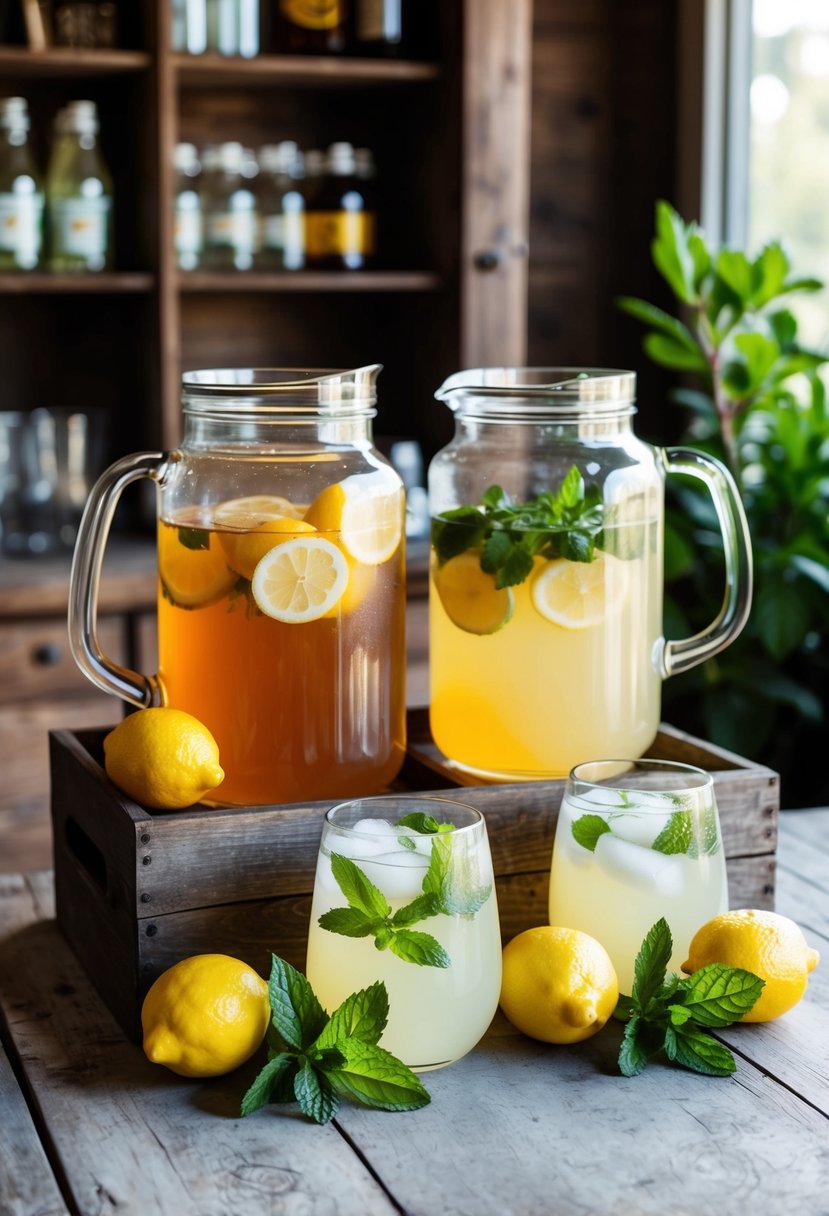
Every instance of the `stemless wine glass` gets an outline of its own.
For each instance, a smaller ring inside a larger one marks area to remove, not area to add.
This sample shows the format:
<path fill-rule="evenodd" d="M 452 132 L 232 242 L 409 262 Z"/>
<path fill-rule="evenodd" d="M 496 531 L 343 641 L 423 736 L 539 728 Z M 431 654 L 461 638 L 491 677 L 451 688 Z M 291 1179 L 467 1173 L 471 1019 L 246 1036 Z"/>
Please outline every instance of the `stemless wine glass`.
<path fill-rule="evenodd" d="M 401 795 L 358 799 L 334 806 L 325 816 L 314 889 L 305 973 L 324 1007 L 331 1013 L 348 995 L 382 979 L 389 995 L 390 1016 L 380 1044 L 414 1070 L 424 1071 L 448 1065 L 470 1051 L 484 1034 L 498 1005 L 501 979 L 501 940 L 492 866 L 484 817 L 471 806 L 443 799 Z"/>
<path fill-rule="evenodd" d="M 668 967 L 679 970 L 696 929 L 728 907 L 727 875 L 713 784 L 710 774 L 690 765 L 654 760 L 605 760 L 579 764 L 569 775 L 559 814 L 553 853 L 549 901 L 550 923 L 578 929 L 596 938 L 608 951 L 618 975 L 620 992 L 631 993 L 635 958 L 646 932 L 663 916 L 671 928 L 674 950 Z"/>

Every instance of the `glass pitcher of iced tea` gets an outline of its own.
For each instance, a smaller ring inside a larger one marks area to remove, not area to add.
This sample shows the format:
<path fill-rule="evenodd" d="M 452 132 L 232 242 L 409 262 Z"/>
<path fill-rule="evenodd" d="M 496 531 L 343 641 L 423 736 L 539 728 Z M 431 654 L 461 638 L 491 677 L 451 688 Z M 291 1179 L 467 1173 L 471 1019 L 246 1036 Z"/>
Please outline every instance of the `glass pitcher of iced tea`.
<path fill-rule="evenodd" d="M 226 778 L 212 797 L 224 806 L 281 803 L 379 792 L 397 775 L 405 749 L 405 631 L 404 494 L 398 474 L 371 445 L 378 365 L 347 371 L 229 370 L 189 372 L 183 378 L 184 439 L 177 451 L 130 455 L 110 467 L 93 490 L 80 528 L 71 575 L 69 621 L 70 640 L 77 664 L 94 683 L 138 706 L 168 705 L 190 712 L 210 729 L 217 741 Z M 106 539 L 118 498 L 126 485 L 145 476 L 158 486 L 158 674 L 144 675 L 121 667 L 103 655 L 95 632 L 98 586 Z"/>
<path fill-rule="evenodd" d="M 450 377 L 435 394 L 455 412 L 456 437 L 433 459 L 429 472 L 431 527 L 430 615 L 430 720 L 435 743 L 453 763 L 480 775 L 515 780 L 566 775 L 575 764 L 599 757 L 639 758 L 653 741 L 660 720 L 661 681 L 716 654 L 740 633 L 750 609 L 752 578 L 750 539 L 742 505 L 729 472 L 708 454 L 685 448 L 654 449 L 633 433 L 635 374 L 603 369 L 499 368 L 465 371 Z M 681 641 L 665 641 L 662 630 L 664 485 L 666 473 L 680 473 L 703 481 L 711 493 L 724 540 L 726 587 L 721 611 L 708 630 Z"/>

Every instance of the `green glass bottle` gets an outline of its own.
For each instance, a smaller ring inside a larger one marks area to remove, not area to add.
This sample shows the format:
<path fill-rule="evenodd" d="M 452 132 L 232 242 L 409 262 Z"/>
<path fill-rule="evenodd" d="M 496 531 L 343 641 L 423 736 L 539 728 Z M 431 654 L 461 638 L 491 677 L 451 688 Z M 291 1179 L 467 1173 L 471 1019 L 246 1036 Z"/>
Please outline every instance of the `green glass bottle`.
<path fill-rule="evenodd" d="M 13 97 L 0 100 L 0 272 L 33 270 L 39 265 L 41 251 L 44 198 L 42 184 L 34 164 L 28 141 L 29 121 L 26 99 Z"/>
<path fill-rule="evenodd" d="M 46 203 L 49 268 L 54 271 L 103 271 L 111 266 L 113 188 L 111 177 L 98 143 L 99 125 L 95 103 L 90 101 L 73 101 L 58 114 L 55 123 L 55 137 L 46 179 Z"/>

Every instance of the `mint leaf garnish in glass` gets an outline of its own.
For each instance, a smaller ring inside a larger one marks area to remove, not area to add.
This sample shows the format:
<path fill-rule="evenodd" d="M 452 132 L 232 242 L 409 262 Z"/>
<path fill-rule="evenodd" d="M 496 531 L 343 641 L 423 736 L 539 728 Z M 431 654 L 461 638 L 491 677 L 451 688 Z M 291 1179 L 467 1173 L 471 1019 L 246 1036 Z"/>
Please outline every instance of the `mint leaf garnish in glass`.
<path fill-rule="evenodd" d="M 492 890 L 491 884 L 477 884 L 473 860 L 461 850 L 454 850 L 450 833 L 455 829 L 452 823 L 440 823 L 432 817 L 415 812 L 398 821 L 398 825 L 432 837 L 429 866 L 422 880 L 422 893 L 394 912 L 386 898 L 354 861 L 335 853 L 330 856 L 332 873 L 348 903 L 349 907 L 331 909 L 319 916 L 318 923 L 325 930 L 351 937 L 373 936 L 377 950 L 389 950 L 401 960 L 423 966 L 448 968 L 452 960 L 436 938 L 426 933 L 412 931 L 412 926 L 437 915 L 473 917 L 489 898 Z M 399 836 L 400 843 L 413 838 Z"/>
<path fill-rule="evenodd" d="M 305 1116 L 320 1124 L 328 1123 L 338 1111 L 343 1096 L 369 1107 L 390 1111 L 411 1111 L 428 1104 L 431 1098 L 418 1077 L 401 1061 L 377 1045 L 388 1018 L 388 997 L 382 981 L 349 996 L 330 1016 L 323 1011 L 307 979 L 278 956 L 273 955 L 269 989 L 272 1018 L 267 1061 L 242 1099 L 241 1114 L 247 1116 L 270 1102 L 297 1102 Z M 281 1044 L 285 1049 L 275 1050 L 273 1043 Z"/>
<path fill-rule="evenodd" d="M 626 1076 L 639 1075 L 651 1057 L 662 1051 L 672 1063 L 706 1075 L 725 1076 L 734 1073 L 736 1066 L 732 1053 L 701 1027 L 723 1028 L 738 1020 L 753 1007 L 765 983 L 751 972 L 721 964 L 711 964 L 685 979 L 665 971 L 674 947 L 667 920 L 662 917 L 646 935 L 636 959 L 632 995 L 620 995 L 614 1016 L 627 1023 L 618 1059 L 620 1071 Z"/>
<path fill-rule="evenodd" d="M 440 565 L 468 550 L 480 550 L 481 569 L 494 575 L 496 589 L 522 584 L 532 572 L 536 555 L 546 559 L 561 558 L 579 562 L 592 562 L 604 524 L 604 508 L 598 487 L 586 489 L 581 471 L 573 464 L 556 492 L 546 491 L 522 503 L 517 503 L 498 485 L 489 486 L 478 505 L 467 505 L 442 512 L 432 521 L 431 540 Z"/>

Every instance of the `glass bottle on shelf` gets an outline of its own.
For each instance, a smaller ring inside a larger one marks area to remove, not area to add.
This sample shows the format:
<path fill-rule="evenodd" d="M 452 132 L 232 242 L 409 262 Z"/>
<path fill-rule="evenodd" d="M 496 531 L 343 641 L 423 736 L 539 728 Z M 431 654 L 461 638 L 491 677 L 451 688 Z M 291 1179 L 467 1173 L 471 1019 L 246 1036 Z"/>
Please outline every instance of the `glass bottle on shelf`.
<path fill-rule="evenodd" d="M 351 49 L 356 55 L 377 56 L 398 55 L 401 50 L 403 35 L 402 0 L 354 0 L 352 28 Z"/>
<path fill-rule="evenodd" d="M 255 57 L 259 52 L 259 0 L 206 0 L 206 38 L 207 50 L 227 56 Z"/>
<path fill-rule="evenodd" d="M 28 140 L 29 122 L 27 101 L 19 96 L 0 100 L 0 271 L 32 270 L 38 266 L 41 251 L 44 198 L 42 183 L 33 160 Z"/>
<path fill-rule="evenodd" d="M 248 270 L 253 267 L 257 241 L 256 236 L 257 223 L 256 200 L 250 177 L 246 176 L 250 164 L 247 150 L 238 142 L 228 142 L 204 152 L 204 188 L 202 198 L 205 232 L 204 265 L 213 270 Z"/>
<path fill-rule="evenodd" d="M 304 167 L 302 155 L 294 141 L 284 141 L 277 145 L 266 145 L 259 150 L 261 181 L 258 197 L 260 230 L 259 251 L 256 262 L 258 267 L 268 270 L 288 269 L 293 270 L 301 269 L 305 263 L 305 198 L 303 188 Z"/>
<path fill-rule="evenodd" d="M 190 271 L 198 268 L 202 259 L 203 243 L 203 226 L 199 182 L 201 167 L 196 147 L 190 143 L 178 143 L 175 148 L 174 165 L 176 173 L 174 227 L 174 243 L 179 269 Z"/>
<path fill-rule="evenodd" d="M 207 49 L 207 9 L 206 0 L 172 0 L 171 15 L 171 45 L 174 52 L 202 55 Z"/>
<path fill-rule="evenodd" d="M 46 177 L 46 205 L 49 269 L 56 271 L 102 271 L 111 265 L 111 231 L 113 194 L 112 179 L 98 143 L 99 126 L 95 102 L 85 100 L 71 102 L 56 116 L 54 141 Z"/>
<path fill-rule="evenodd" d="M 309 266 L 354 270 L 363 268 L 371 259 L 374 247 L 375 213 L 369 209 L 364 181 L 358 177 L 354 149 L 350 143 L 338 142 L 329 147 L 325 172 L 317 189 L 308 198 L 306 220 L 306 259 Z"/>
<path fill-rule="evenodd" d="M 321 54 L 342 52 L 346 47 L 346 35 L 348 11 L 347 0 L 276 0 L 277 6 L 275 34 L 276 48 L 279 52 Z"/>

